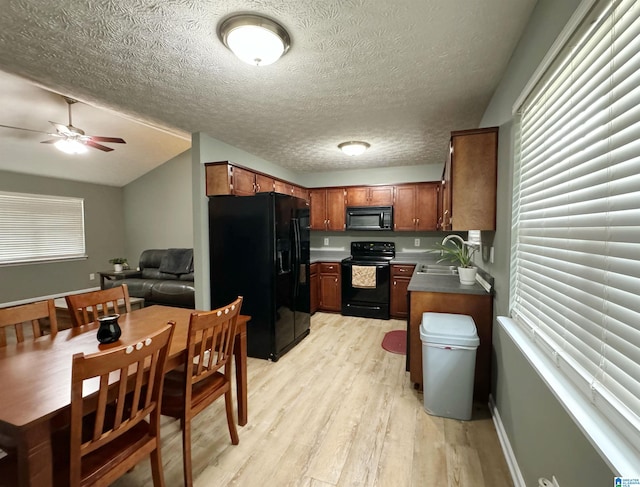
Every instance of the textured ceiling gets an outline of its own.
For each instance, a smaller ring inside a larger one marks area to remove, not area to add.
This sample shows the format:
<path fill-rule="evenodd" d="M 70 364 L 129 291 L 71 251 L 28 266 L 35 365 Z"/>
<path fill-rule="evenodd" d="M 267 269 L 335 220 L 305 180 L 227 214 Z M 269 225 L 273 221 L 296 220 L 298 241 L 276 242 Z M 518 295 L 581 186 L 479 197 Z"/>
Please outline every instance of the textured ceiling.
<path fill-rule="evenodd" d="M 295 170 L 316 171 L 439 163 L 444 161 L 450 131 L 477 127 L 483 112 L 500 79 L 536 0 L 291 0 L 58 0 L 13 0 L 5 3 L 0 20 L 0 69 L 18 75 L 47 88 L 152 125 L 173 129 L 177 135 L 202 132 L 281 166 Z M 241 63 L 217 40 L 216 27 L 222 18 L 236 12 L 255 12 L 275 18 L 289 31 L 293 42 L 290 51 L 273 65 L 258 68 Z M 336 144 L 351 139 L 368 141 L 372 148 L 357 159 L 342 155 Z M 128 137 L 115 131 L 101 135 Z M 30 103 L 16 98 L 11 103 Z"/>

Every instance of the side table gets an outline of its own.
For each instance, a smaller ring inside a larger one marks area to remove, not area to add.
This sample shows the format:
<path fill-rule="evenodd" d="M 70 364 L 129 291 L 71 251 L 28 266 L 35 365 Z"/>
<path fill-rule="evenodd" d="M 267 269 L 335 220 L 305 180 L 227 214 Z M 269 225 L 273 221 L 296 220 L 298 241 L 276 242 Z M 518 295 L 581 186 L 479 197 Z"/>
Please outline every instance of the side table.
<path fill-rule="evenodd" d="M 105 280 L 119 280 L 127 278 L 133 278 L 141 276 L 141 271 L 133 270 L 125 270 L 117 272 L 112 270 L 110 271 L 104 271 L 98 272 L 100 279 L 100 288 L 105 290 Z"/>

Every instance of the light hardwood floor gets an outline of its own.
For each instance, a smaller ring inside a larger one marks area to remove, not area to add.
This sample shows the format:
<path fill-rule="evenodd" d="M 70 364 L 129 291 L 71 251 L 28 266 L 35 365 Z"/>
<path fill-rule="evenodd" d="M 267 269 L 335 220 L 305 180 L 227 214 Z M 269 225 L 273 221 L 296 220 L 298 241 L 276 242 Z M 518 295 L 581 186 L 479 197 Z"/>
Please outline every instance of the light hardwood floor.
<path fill-rule="evenodd" d="M 428 487 L 434 486 L 497 487 L 513 485 L 487 406 L 474 404 L 474 419 L 466 422 L 430 416 L 422 408 L 422 393 L 414 390 L 405 371 L 405 356 L 387 352 L 380 346 L 386 331 L 406 328 L 404 321 L 354 318 L 316 312 L 311 321 L 311 334 L 276 363 L 249 358 L 249 423 L 239 429 L 240 445 L 231 445 L 224 413 L 224 401 L 220 400 L 194 419 L 192 451 L 195 485 L 205 487 L 233 485 L 242 486 L 292 486 L 325 487 L 333 486 Z M 178 421 L 164 417 L 162 429 L 162 451 L 166 485 L 172 487 L 182 485 L 181 435 Z M 113 485 L 123 487 L 151 485 L 149 463 L 144 462 Z"/>

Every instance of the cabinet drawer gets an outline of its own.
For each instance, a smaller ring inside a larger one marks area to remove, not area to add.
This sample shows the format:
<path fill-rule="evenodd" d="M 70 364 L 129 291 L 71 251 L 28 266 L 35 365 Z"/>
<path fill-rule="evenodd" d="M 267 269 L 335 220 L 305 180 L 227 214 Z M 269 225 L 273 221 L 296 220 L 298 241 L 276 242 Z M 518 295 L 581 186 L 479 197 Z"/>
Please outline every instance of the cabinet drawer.
<path fill-rule="evenodd" d="M 391 265 L 391 272 L 393 277 L 400 277 L 402 276 L 411 277 L 415 269 L 415 265 L 396 265 Z"/>
<path fill-rule="evenodd" d="M 336 263 L 320 263 L 319 266 L 320 266 L 320 270 L 319 270 L 321 274 L 334 274 L 338 273 L 340 268 L 340 264 Z"/>
<path fill-rule="evenodd" d="M 318 264 L 316 263 L 312 263 L 314 264 L 310 264 L 310 275 L 313 275 L 318 273 Z"/>

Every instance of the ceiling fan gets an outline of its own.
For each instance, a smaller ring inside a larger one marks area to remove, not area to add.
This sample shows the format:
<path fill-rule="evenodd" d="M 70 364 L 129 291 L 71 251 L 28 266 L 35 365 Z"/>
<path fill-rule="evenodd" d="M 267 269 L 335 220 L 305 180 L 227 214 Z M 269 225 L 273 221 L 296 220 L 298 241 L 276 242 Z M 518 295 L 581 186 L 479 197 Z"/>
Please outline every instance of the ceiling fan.
<path fill-rule="evenodd" d="M 72 125 L 72 120 L 71 107 L 78 101 L 68 97 L 63 96 L 68 105 L 68 125 L 50 121 L 56 130 L 56 132 L 48 132 L 0 124 L 0 127 L 40 133 L 46 134 L 55 138 L 43 141 L 40 143 L 51 144 L 55 144 L 56 147 L 64 152 L 71 153 L 75 153 L 86 152 L 86 146 L 88 146 L 106 152 L 115 150 L 97 142 L 110 143 L 127 143 L 122 138 L 86 135 L 83 130 Z"/>

